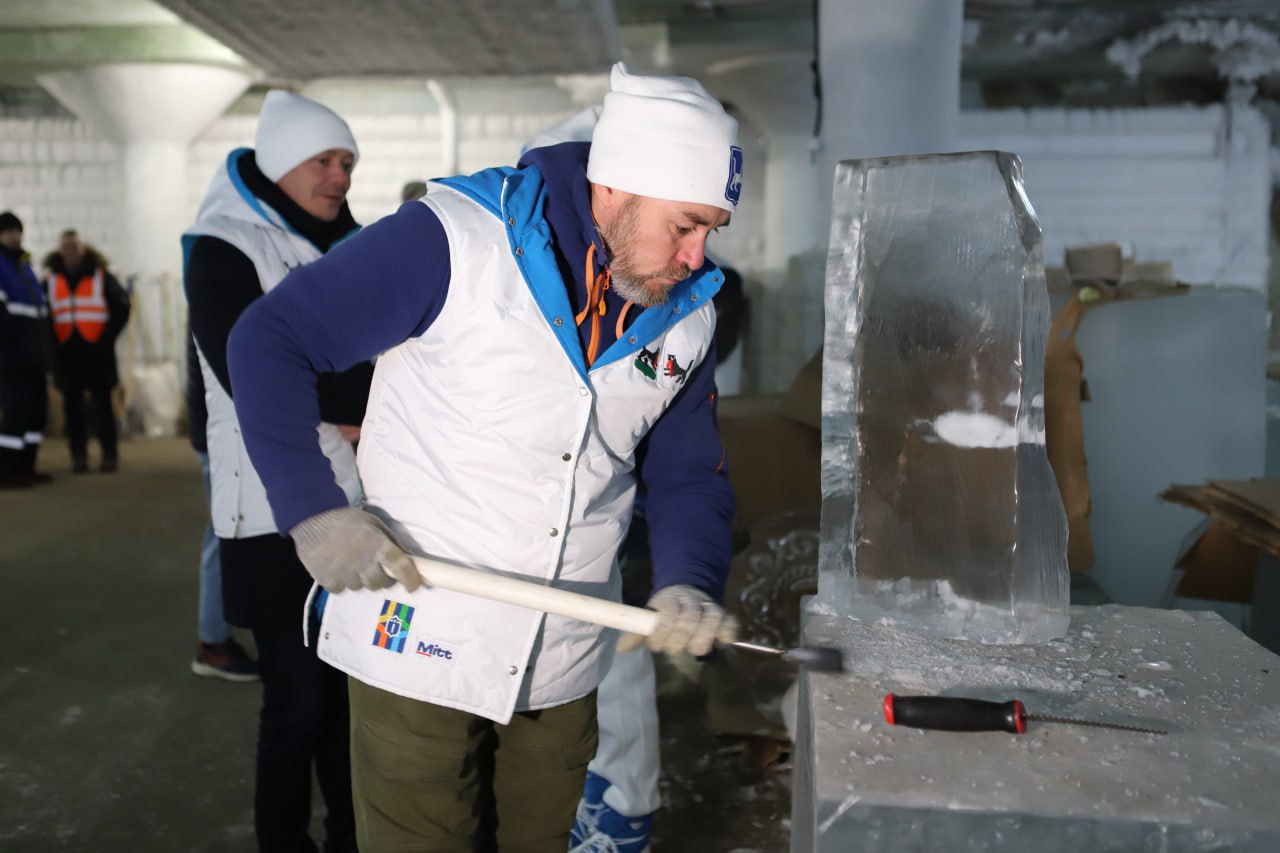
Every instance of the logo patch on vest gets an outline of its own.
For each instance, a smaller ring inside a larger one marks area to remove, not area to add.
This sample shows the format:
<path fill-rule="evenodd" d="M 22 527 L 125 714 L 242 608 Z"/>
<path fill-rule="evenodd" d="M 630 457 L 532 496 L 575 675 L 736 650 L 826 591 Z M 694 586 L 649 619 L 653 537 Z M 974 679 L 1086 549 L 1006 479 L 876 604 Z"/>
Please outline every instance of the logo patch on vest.
<path fill-rule="evenodd" d="M 676 384 L 683 384 L 688 374 L 688 366 L 681 366 L 674 354 L 668 354 L 663 371 L 664 375 L 673 378 Z"/>
<path fill-rule="evenodd" d="M 453 656 L 453 651 L 442 646 L 436 643 L 426 643 L 422 641 L 418 641 L 415 653 L 423 656 L 440 658 L 446 660 L 452 660 Z"/>
<path fill-rule="evenodd" d="M 730 146 L 729 174 L 725 191 L 725 198 L 735 206 L 739 203 L 742 186 L 743 166 L 743 153 L 741 148 L 737 146 Z"/>
<path fill-rule="evenodd" d="M 659 363 L 660 351 L 660 347 L 651 351 L 646 348 L 642 348 L 636 358 L 634 364 L 635 368 L 651 380 L 656 379 Z"/>
<path fill-rule="evenodd" d="M 372 645 L 397 653 L 403 653 L 415 607 L 389 600 L 385 600 L 378 620 Z"/>

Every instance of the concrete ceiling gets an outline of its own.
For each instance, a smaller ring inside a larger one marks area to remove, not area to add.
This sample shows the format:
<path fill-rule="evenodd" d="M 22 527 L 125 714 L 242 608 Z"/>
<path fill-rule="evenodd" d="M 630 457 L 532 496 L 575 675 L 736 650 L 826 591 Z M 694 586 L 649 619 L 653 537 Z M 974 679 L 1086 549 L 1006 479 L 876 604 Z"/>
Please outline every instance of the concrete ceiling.
<path fill-rule="evenodd" d="M 606 68 L 619 46 L 610 0 L 559 0 L 537 3 L 520 0 L 486 0 L 405 2 L 396 0 L 159 0 L 164 6 L 188 22 L 219 39 L 275 77 L 301 79 L 329 76 L 398 75 L 443 76 L 565 73 Z"/>
<path fill-rule="evenodd" d="M 621 55 L 641 65 L 697 74 L 715 61 L 777 51 L 813 50 L 815 0 L 294 0 L 7 0 L 0 18 L 0 85 L 31 86 L 35 75 L 58 67 L 104 61 L 192 61 L 248 65 L 259 69 L 265 82 L 299 82 L 319 77 L 374 75 L 446 77 L 600 72 Z M 1280 101 L 1280 3 L 1275 0 L 966 0 L 962 73 L 993 106 L 1051 103 L 1140 104 L 1218 100 L 1233 76 L 1255 87 L 1262 96 Z"/>

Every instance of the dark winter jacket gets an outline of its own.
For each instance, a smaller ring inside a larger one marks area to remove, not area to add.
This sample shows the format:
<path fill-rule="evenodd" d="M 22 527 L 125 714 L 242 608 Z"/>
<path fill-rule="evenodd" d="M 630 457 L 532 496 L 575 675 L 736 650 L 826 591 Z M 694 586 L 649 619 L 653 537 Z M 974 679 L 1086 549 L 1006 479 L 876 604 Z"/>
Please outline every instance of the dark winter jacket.
<path fill-rule="evenodd" d="M 24 252 L 0 247 L 0 373 L 45 374 L 51 370 L 53 339 L 44 292 Z"/>

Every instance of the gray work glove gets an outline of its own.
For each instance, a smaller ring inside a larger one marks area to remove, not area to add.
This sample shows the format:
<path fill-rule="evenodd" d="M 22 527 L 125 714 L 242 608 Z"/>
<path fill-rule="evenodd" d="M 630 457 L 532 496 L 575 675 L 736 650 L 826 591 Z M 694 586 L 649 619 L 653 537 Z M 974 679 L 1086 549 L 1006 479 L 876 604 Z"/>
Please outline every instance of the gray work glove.
<path fill-rule="evenodd" d="M 633 650 L 646 643 L 654 651 L 674 655 L 686 652 L 698 656 L 710 653 L 716 643 L 727 644 L 737 640 L 738 628 L 737 620 L 729 614 L 706 593 L 690 585 L 675 585 L 658 590 L 650 599 L 646 607 L 658 612 L 659 618 L 653 631 L 647 638 L 639 634 L 625 634 L 619 641 L 617 650 L 625 652 Z"/>
<path fill-rule="evenodd" d="M 388 587 L 397 579 L 411 592 L 422 584 L 421 578 L 408 554 L 397 544 L 385 524 L 375 516 L 359 508 L 343 507 L 326 511 L 305 519 L 290 531 L 299 559 L 315 580 L 331 592 L 361 588 L 376 589 Z"/>

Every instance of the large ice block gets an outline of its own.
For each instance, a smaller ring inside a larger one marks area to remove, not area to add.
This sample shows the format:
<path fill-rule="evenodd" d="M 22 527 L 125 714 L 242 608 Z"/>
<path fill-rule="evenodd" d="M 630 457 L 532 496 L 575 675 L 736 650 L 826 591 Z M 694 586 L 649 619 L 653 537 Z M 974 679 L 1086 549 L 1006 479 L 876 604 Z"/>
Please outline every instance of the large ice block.
<path fill-rule="evenodd" d="M 1065 514 L 1044 447 L 1043 356 L 1050 321 L 1039 225 L 1023 187 L 1018 157 L 1001 151 L 843 161 L 837 168 L 827 275 L 823 403 L 822 548 L 819 598 L 834 612 L 884 624 L 909 626 L 942 636 L 992 643 L 1035 643 L 1063 635 L 1069 622 Z"/>
<path fill-rule="evenodd" d="M 813 615 L 804 628 L 805 641 L 845 648 L 849 671 L 844 676 L 808 675 L 802 678 L 795 764 L 792 853 L 995 851 L 1074 853 L 1081 851 L 1280 851 L 1280 809 L 1276 809 L 1280 761 L 1280 660 L 1214 614 L 1109 606 L 1071 608 L 1071 629 L 1065 637 L 1039 646 L 994 646 L 921 636 L 838 617 Z M 961 696 L 1002 701 L 1021 698 L 1029 712 L 1168 730 L 1166 736 L 1030 721 L 1026 734 L 941 732 L 891 726 L 884 721 L 882 699 L 887 694 Z"/>

